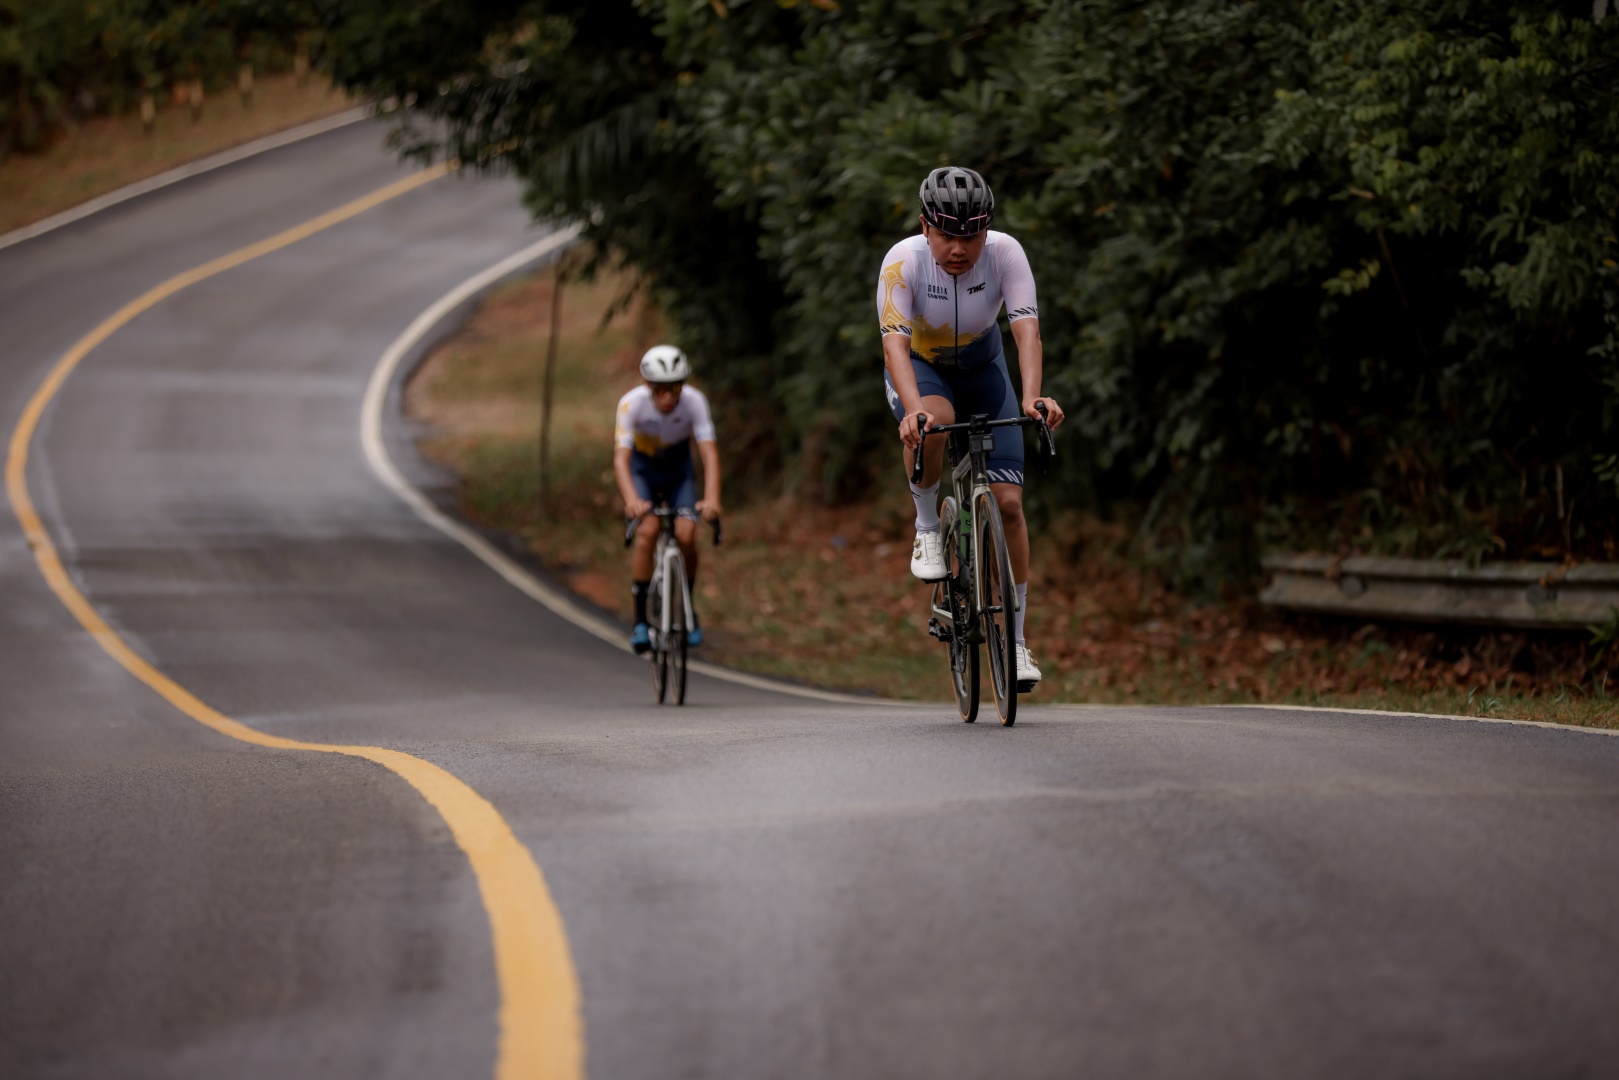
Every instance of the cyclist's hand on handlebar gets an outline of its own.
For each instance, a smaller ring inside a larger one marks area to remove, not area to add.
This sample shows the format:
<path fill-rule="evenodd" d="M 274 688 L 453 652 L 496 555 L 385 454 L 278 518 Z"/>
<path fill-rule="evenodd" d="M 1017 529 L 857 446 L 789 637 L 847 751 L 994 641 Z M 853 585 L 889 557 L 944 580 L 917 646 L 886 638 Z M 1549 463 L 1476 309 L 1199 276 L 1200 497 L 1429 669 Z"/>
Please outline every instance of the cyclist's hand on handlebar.
<path fill-rule="evenodd" d="M 1065 419 L 1065 415 L 1063 411 L 1054 399 L 1047 397 L 1040 397 L 1031 402 L 1025 402 L 1023 410 L 1026 416 L 1039 420 L 1044 420 L 1049 429 L 1055 430 Z M 1036 405 L 1043 404 L 1047 410 L 1043 417 Z"/>
<path fill-rule="evenodd" d="M 637 498 L 625 501 L 625 513 L 627 518 L 632 519 L 639 518 L 650 512 L 654 508 L 648 500 Z"/>
<path fill-rule="evenodd" d="M 934 422 L 934 417 L 923 409 L 916 412 L 907 414 L 899 425 L 899 436 L 906 447 L 914 449 L 920 445 L 922 441 L 921 433 L 918 429 L 918 417 L 922 417 L 922 422 L 927 426 L 931 426 Z"/>
<path fill-rule="evenodd" d="M 722 506 L 718 500 L 713 501 L 701 500 L 696 503 L 696 510 L 704 521 L 711 523 L 718 520 L 722 514 Z"/>

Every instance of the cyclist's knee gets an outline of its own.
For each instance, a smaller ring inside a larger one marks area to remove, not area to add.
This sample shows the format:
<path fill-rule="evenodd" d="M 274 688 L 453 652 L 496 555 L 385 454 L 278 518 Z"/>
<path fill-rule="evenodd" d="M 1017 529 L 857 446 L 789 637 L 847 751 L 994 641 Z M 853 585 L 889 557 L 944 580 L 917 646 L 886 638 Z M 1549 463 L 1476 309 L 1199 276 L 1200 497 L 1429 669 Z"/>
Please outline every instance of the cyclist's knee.
<path fill-rule="evenodd" d="M 677 540 L 683 545 L 691 545 L 696 534 L 696 524 L 692 519 L 681 517 L 675 522 L 675 532 Z"/>
<path fill-rule="evenodd" d="M 651 548 L 655 542 L 659 529 L 659 522 L 657 518 L 647 514 L 638 522 L 635 537 L 637 546 Z"/>
<path fill-rule="evenodd" d="M 1002 514 L 1003 520 L 1015 520 L 1021 523 L 1023 515 L 1023 490 L 1020 485 L 1010 484 L 992 484 L 991 486 Z"/>

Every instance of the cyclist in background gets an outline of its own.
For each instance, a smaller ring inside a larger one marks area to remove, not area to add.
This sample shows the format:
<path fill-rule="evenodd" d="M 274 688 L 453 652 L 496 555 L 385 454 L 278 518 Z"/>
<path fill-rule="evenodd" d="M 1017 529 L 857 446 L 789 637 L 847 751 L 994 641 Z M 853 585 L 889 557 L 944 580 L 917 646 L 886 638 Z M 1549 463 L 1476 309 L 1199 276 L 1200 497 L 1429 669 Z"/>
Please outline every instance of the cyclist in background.
<path fill-rule="evenodd" d="M 686 564 L 692 595 L 696 595 L 698 552 L 695 540 L 697 518 L 714 522 L 720 515 L 721 470 L 708 401 L 701 391 L 684 385 L 690 374 L 690 363 L 682 350 L 669 344 L 650 348 L 639 363 L 643 384 L 627 392 L 618 402 L 615 429 L 614 471 L 627 518 L 640 518 L 631 555 L 631 579 L 635 621 L 630 643 L 636 653 L 645 653 L 651 646 L 646 606 L 659 527 L 657 518 L 644 516 L 661 502 L 679 512 L 674 531 Z M 704 467 L 704 499 L 696 500 L 692 441 Z M 695 617 L 686 637 L 691 648 L 702 644 L 702 633 Z"/>
<path fill-rule="evenodd" d="M 1023 415 L 1041 419 L 1037 404 L 1045 404 L 1049 427 L 1058 427 L 1065 415 L 1053 399 L 1041 395 L 1043 358 L 1033 273 L 1021 245 L 1007 234 L 989 230 L 995 201 L 987 183 L 972 169 L 948 167 L 931 170 L 920 187 L 922 233 L 896 243 L 884 258 L 878 281 L 877 302 L 885 363 L 885 390 L 903 442 L 907 477 L 920 441 L 917 416 L 926 424 L 950 424 L 983 413 L 993 420 Z M 1017 681 L 1037 684 L 1042 675 L 1024 640 L 1030 546 L 1022 501 L 1024 449 L 1021 429 L 998 431 L 987 464 L 993 492 L 1000 507 L 1019 607 L 1014 619 Z M 947 577 L 938 513 L 939 485 L 945 454 L 944 438 L 928 439 L 922 485 L 910 485 L 916 511 L 911 571 L 925 582 Z M 1017 348 L 1022 386 L 1020 396 L 1012 387 L 997 319 L 1004 304 Z"/>

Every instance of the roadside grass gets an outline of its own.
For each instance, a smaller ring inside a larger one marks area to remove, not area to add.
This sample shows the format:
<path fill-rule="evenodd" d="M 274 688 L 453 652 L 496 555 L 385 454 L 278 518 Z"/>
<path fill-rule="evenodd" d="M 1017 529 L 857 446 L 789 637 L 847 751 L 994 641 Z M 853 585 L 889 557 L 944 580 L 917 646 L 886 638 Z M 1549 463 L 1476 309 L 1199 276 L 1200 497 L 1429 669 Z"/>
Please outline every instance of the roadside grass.
<path fill-rule="evenodd" d="M 1291 618 L 1262 608 L 1246 596 L 1203 605 L 1175 596 L 1129 562 L 1127 528 L 1074 515 L 1037 524 L 1027 635 L 1047 678 L 1030 703 L 1082 702 L 1126 705 L 1275 704 L 1482 716 L 1619 728 L 1619 689 L 1589 662 L 1587 646 L 1576 636 L 1561 640 L 1510 633 L 1456 632 Z M 629 282 L 621 277 L 565 286 L 553 426 L 551 513 L 540 513 L 537 476 L 539 404 L 553 290 L 549 271 L 505 286 L 486 301 L 461 333 L 432 354 L 406 389 L 406 411 L 429 426 L 422 451 L 461 477 L 461 512 L 482 525 L 514 534 L 576 592 L 627 620 L 630 608 L 621 512 L 610 469 L 613 410 L 618 397 L 637 382 L 636 360 L 663 330 L 656 313 L 640 303 L 606 317 Z M 698 594 L 708 659 L 745 670 L 853 692 L 943 702 L 950 699 L 942 646 L 925 636 L 926 589 L 908 576 L 911 505 L 897 485 L 890 498 L 832 509 L 778 498 L 743 502 L 728 492 L 725 545 L 717 551 L 702 541 Z"/>
<path fill-rule="evenodd" d="M 144 132 L 138 113 L 95 118 L 66 133 L 40 154 L 16 154 L 0 162 L 0 233 L 29 224 L 105 193 L 207 155 L 312 120 L 340 112 L 353 102 L 319 75 L 309 75 L 301 84 L 290 74 L 262 76 L 256 81 L 251 106 L 244 106 L 235 91 L 214 95 L 205 101 L 200 118 L 193 123 L 188 106 L 165 103 L 158 111 L 151 134 Z"/>

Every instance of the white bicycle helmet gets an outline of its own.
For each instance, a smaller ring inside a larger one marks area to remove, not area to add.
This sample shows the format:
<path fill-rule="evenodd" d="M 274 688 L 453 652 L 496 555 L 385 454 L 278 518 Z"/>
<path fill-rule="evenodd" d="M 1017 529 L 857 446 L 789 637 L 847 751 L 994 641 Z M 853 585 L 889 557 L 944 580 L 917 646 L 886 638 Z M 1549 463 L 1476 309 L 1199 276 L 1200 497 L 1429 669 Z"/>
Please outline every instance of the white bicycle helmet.
<path fill-rule="evenodd" d="M 685 353 L 677 347 L 670 345 L 655 345 L 646 352 L 640 362 L 640 374 L 647 382 L 654 383 L 682 382 L 689 379 L 691 372 L 690 365 Z"/>

